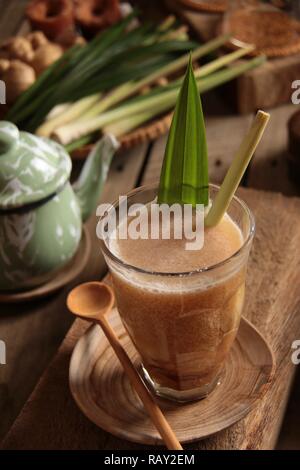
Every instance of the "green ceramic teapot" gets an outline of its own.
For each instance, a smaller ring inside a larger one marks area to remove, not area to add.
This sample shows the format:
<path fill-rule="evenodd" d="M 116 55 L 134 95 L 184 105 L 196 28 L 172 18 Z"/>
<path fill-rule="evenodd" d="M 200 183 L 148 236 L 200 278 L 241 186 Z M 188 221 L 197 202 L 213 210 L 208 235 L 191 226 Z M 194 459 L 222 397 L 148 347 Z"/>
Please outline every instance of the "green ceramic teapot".
<path fill-rule="evenodd" d="M 18 128 L 10 122 L 0 121 L 0 290 L 26 289 L 47 281 L 74 256 L 80 242 L 83 223 L 95 208 L 114 153 L 118 146 L 116 139 L 109 135 L 102 138 L 94 148 L 84 165 L 79 179 L 72 187 L 69 181 L 72 166 L 70 157 L 62 146 L 53 141 L 24 132 L 19 132 Z"/>

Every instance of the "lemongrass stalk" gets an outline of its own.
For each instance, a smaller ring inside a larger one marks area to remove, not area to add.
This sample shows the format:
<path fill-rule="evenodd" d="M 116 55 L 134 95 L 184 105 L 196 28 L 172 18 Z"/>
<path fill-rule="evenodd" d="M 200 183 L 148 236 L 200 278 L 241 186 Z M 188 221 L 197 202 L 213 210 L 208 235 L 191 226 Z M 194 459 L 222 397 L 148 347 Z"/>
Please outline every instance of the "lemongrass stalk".
<path fill-rule="evenodd" d="M 117 120 L 108 125 L 103 128 L 103 132 L 112 133 L 119 137 L 133 130 L 140 125 L 145 123 L 156 116 L 171 109 L 174 106 L 178 92 L 179 86 L 179 81 L 178 86 L 173 89 L 173 93 L 168 95 L 169 101 L 166 99 L 161 102 L 161 104 L 157 104 L 155 108 L 148 106 L 144 100 L 141 100 L 142 106 L 135 111 L 141 110 L 137 115 L 127 115 L 125 118 Z M 243 64 L 236 66 L 231 69 L 219 72 L 218 71 L 218 76 L 214 77 L 214 82 L 210 81 L 208 76 L 207 79 L 197 80 L 198 89 L 201 94 L 209 90 L 215 86 L 220 85 L 248 70 L 261 64 L 266 59 L 262 57 L 258 57 Z"/>
<path fill-rule="evenodd" d="M 160 37 L 161 38 L 165 38 L 170 31 L 176 24 L 177 23 L 176 18 L 174 15 L 170 15 L 164 19 L 158 26 L 156 30 L 150 37 L 146 38 L 143 42 L 144 45 L 151 44 L 158 41 Z"/>
<path fill-rule="evenodd" d="M 205 226 L 210 227 L 217 225 L 223 217 L 238 186 L 253 155 L 262 137 L 270 117 L 270 114 L 260 111 L 259 110 L 251 127 L 242 142 L 225 177 L 225 178 L 215 199 L 210 210 L 205 219 Z"/>
<path fill-rule="evenodd" d="M 184 41 L 188 41 L 189 38 L 188 33 L 181 32 L 177 38 L 179 40 Z"/>
<path fill-rule="evenodd" d="M 254 50 L 256 46 L 249 45 L 251 46 L 246 47 L 220 57 L 201 67 L 194 72 L 196 78 L 201 78 L 221 68 L 242 57 L 248 54 Z"/>
<path fill-rule="evenodd" d="M 158 27 L 158 30 L 161 31 L 165 31 L 172 27 L 175 23 L 176 22 L 176 18 L 175 15 L 169 15 L 162 21 Z"/>
<path fill-rule="evenodd" d="M 93 117 L 94 117 L 105 111 L 115 105 L 134 94 L 133 87 L 133 82 L 129 81 L 121 85 L 110 92 L 99 101 L 97 102 L 80 117 L 80 121 L 86 121 Z"/>
<path fill-rule="evenodd" d="M 135 115 L 118 120 L 104 127 L 103 131 L 107 132 L 114 133 L 119 137 L 131 131 L 162 113 L 167 111 L 174 106 L 179 87 L 179 83 L 177 82 L 178 87 L 173 88 L 177 91 L 173 96 L 174 101 L 171 106 L 168 102 L 162 103 L 155 108 L 148 108 L 145 112 L 145 108 L 143 105 L 140 111 Z M 219 72 L 212 76 L 214 80 L 209 80 L 210 76 L 206 79 L 197 80 L 198 89 L 201 94 L 215 87 L 222 84 L 255 67 L 259 66 L 265 59 L 265 57 L 261 56 L 246 62 L 243 64 L 233 67 L 229 70 Z M 80 147 L 80 140 L 78 144 L 74 143 L 74 148 Z M 140 101 L 144 103 L 144 99 Z"/>
<path fill-rule="evenodd" d="M 221 85 L 245 72 L 262 64 L 266 60 L 265 56 L 260 56 L 253 59 L 226 69 L 220 71 L 203 78 L 197 78 L 198 89 L 200 93 L 206 92 L 215 87 Z M 182 81 L 182 78 L 164 87 L 160 87 L 161 92 L 153 96 L 149 95 L 150 96 L 145 95 L 138 103 L 124 105 L 109 112 L 105 113 L 105 120 L 115 115 L 122 119 L 119 109 L 126 115 L 127 110 L 129 116 L 132 111 L 146 110 L 147 107 L 155 106 L 163 99 L 166 106 L 170 103 L 178 91 Z M 100 121 L 101 116 L 99 118 Z"/>
<path fill-rule="evenodd" d="M 140 101 L 127 104 L 109 111 L 87 121 L 78 121 L 69 125 L 63 126 L 57 129 L 53 133 L 53 137 L 61 143 L 61 144 L 66 145 L 73 140 L 76 140 L 85 135 L 100 129 L 109 124 L 136 114 L 142 111 L 147 111 L 151 109 L 155 110 L 162 107 L 164 110 L 172 107 L 177 95 L 178 89 L 177 87 L 169 91 L 163 92 L 153 96 L 148 97 L 145 95 L 144 99 Z"/>
<path fill-rule="evenodd" d="M 187 31 L 189 30 L 188 29 L 185 25 L 173 30 L 171 30 L 169 31 L 158 39 L 158 42 L 162 42 L 168 40 L 173 40 L 171 39 L 178 40 L 178 39 L 187 40 L 189 37 Z"/>
<path fill-rule="evenodd" d="M 99 101 L 102 94 L 98 93 L 93 95 L 86 97 L 70 105 L 62 112 L 55 116 L 51 119 L 47 120 L 36 130 L 36 134 L 40 136 L 49 137 L 54 130 L 58 127 L 65 125 L 75 120 L 81 116 L 84 111 L 90 108 L 94 104 Z"/>
<path fill-rule="evenodd" d="M 112 134 L 118 138 L 132 131 L 141 125 L 145 123 L 151 119 L 155 116 L 165 111 L 165 107 L 162 103 L 162 107 L 158 106 L 154 111 L 151 109 L 137 114 L 113 123 L 107 126 L 102 129 L 103 133 L 108 134 Z"/>
<path fill-rule="evenodd" d="M 63 104 L 56 105 L 48 114 L 45 119 L 47 121 L 49 121 L 56 117 L 67 110 L 72 104 L 70 103 L 61 103 Z"/>
<path fill-rule="evenodd" d="M 65 150 L 69 153 L 71 153 L 75 150 L 84 146 L 92 142 L 93 140 L 94 135 L 92 134 L 90 134 L 70 143 L 69 145 L 65 146 Z"/>
<path fill-rule="evenodd" d="M 242 63 L 220 71 L 216 72 L 205 77 L 206 78 L 197 79 L 199 92 L 202 93 L 210 90 L 229 81 L 250 70 L 257 67 L 266 61 L 266 56 L 259 56 L 255 58 Z"/>
<path fill-rule="evenodd" d="M 151 84 L 160 77 L 168 76 L 186 66 L 189 60 L 190 53 L 188 53 L 168 64 L 167 64 L 143 79 L 136 82 L 135 81 L 131 81 L 117 87 L 99 102 L 95 104 L 92 108 L 82 115 L 81 120 L 86 120 L 101 113 L 116 104 L 140 91 L 144 87 Z M 192 52 L 192 60 L 196 60 L 221 46 L 227 42 L 230 36 L 228 35 L 222 35 L 200 46 Z"/>

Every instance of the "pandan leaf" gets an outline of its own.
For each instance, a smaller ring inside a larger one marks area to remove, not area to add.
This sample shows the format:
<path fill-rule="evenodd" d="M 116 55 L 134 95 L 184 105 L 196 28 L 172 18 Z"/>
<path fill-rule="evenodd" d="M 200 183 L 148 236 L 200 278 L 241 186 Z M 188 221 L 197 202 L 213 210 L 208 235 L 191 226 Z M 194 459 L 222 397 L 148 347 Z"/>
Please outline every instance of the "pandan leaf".
<path fill-rule="evenodd" d="M 158 196 L 158 203 L 164 203 L 171 204 L 176 203 L 197 205 L 195 204 L 201 204 L 208 205 L 209 198 L 208 179 L 208 162 L 205 125 L 201 103 L 196 81 L 193 71 L 191 57 L 186 74 L 179 93 L 166 147 L 160 180 Z"/>

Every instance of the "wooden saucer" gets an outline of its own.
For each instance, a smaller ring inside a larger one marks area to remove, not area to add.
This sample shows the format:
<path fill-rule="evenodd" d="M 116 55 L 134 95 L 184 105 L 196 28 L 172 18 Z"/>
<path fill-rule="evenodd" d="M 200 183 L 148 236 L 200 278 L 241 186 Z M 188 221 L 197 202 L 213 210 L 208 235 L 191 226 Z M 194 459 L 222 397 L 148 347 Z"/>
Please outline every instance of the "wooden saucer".
<path fill-rule="evenodd" d="M 205 438 L 228 427 L 244 417 L 264 395 L 271 381 L 274 371 L 274 357 L 268 345 L 260 333 L 246 320 L 242 319 L 237 338 L 228 357 L 220 383 L 209 396 L 201 401 L 180 405 L 158 398 L 159 404 L 181 443 L 191 442 Z M 88 418 L 101 428 L 120 438 L 148 445 L 162 445 L 162 441 L 144 409 L 142 404 L 133 390 L 118 360 L 98 325 L 91 327 L 80 339 L 74 349 L 70 363 L 69 378 L 71 392 L 79 407 Z M 112 325 L 132 360 L 139 367 L 139 357 L 122 325 L 118 312 L 115 308 L 109 318 Z"/>
<path fill-rule="evenodd" d="M 81 242 L 76 253 L 70 262 L 61 269 L 57 273 L 52 279 L 47 282 L 32 289 L 23 291 L 13 292 L 6 291 L 6 292 L 0 291 L 0 303 L 12 303 L 27 302 L 48 296 L 63 287 L 77 277 L 82 271 L 86 265 L 90 252 L 91 245 L 90 236 L 86 227 L 83 227 Z"/>

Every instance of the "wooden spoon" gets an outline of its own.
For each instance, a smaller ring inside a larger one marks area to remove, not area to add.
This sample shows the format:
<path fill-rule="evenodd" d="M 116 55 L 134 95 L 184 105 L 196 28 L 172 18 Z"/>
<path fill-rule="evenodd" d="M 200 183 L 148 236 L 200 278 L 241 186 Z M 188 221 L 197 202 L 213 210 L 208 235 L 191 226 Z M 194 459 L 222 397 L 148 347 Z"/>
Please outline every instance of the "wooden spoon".
<path fill-rule="evenodd" d="M 113 291 L 108 285 L 98 282 L 89 282 L 80 285 L 73 289 L 69 294 L 67 300 L 67 305 L 69 309 L 73 314 L 82 318 L 87 319 L 99 324 L 115 352 L 131 382 L 149 414 L 153 422 L 169 450 L 181 450 L 183 449 L 166 419 L 142 380 L 120 342 L 114 331 L 105 317 L 105 315 L 111 311 L 114 303 L 114 295 Z"/>

